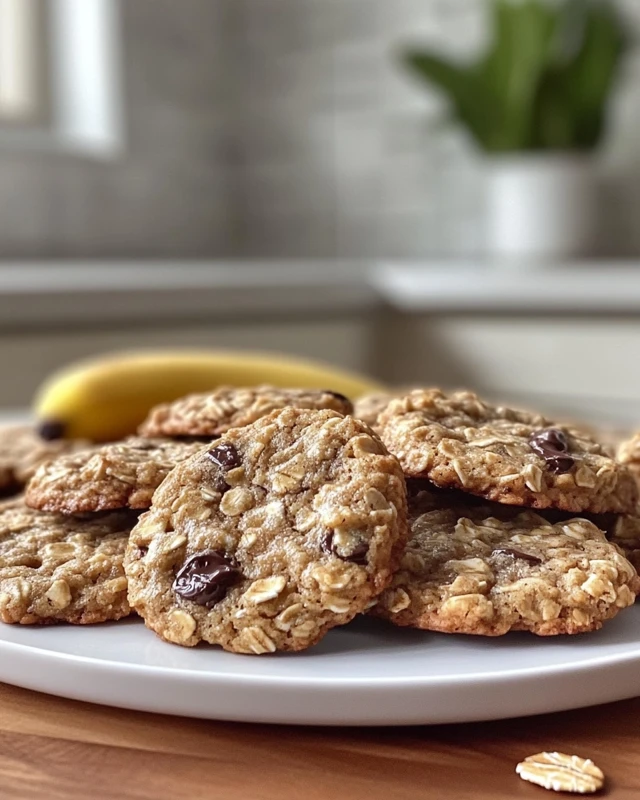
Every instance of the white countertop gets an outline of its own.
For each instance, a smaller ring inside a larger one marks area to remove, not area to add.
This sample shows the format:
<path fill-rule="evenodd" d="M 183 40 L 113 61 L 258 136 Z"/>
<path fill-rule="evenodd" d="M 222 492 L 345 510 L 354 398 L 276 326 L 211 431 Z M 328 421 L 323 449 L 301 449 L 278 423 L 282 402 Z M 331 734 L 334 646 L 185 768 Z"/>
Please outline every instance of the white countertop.
<path fill-rule="evenodd" d="M 424 265 L 398 262 L 378 264 L 372 272 L 372 283 L 387 303 L 399 310 L 407 312 L 490 311 L 543 313 L 558 312 L 631 313 L 640 311 L 640 262 L 595 262 L 534 267 L 527 269 L 510 266 L 480 266 L 468 263 L 443 262 Z"/>
<path fill-rule="evenodd" d="M 491 311 L 533 313 L 635 313 L 640 311 L 640 260 L 636 262 L 595 262 L 523 269 L 456 262 L 266 261 L 262 262 L 182 261 L 144 262 L 6 262 L 0 265 L 0 326 L 17 327 L 161 319 L 205 319 L 268 315 L 342 314 L 367 311 L 383 304 L 408 313 L 478 312 Z"/>
<path fill-rule="evenodd" d="M 202 262 L 198 261 L 126 262 L 51 262 L 43 263 L 16 262 L 0 264 L 0 325 L 45 325 L 53 323 L 86 322 L 162 319 L 204 319 L 266 314 L 357 311 L 370 308 L 379 301 L 369 278 L 369 267 L 357 262 Z"/>

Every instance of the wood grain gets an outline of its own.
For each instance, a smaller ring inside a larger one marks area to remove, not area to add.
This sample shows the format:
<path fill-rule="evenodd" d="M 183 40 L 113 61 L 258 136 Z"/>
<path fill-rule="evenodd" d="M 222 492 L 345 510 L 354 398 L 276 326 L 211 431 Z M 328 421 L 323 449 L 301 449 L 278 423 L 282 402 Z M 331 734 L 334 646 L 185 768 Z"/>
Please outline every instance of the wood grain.
<path fill-rule="evenodd" d="M 427 798 L 458 800 L 492 800 L 553 797 L 539 788 L 523 783 L 514 773 L 515 764 L 525 756 L 544 749 L 556 749 L 592 758 L 604 771 L 608 780 L 604 796 L 621 800 L 638 800 L 640 793 L 640 699 L 568 713 L 485 724 L 405 728 L 300 728 L 211 722 L 139 713 L 64 700 L 0 684 L 0 797 L 4 800 L 172 800 L 184 799 L 267 800 L 419 800 Z"/>

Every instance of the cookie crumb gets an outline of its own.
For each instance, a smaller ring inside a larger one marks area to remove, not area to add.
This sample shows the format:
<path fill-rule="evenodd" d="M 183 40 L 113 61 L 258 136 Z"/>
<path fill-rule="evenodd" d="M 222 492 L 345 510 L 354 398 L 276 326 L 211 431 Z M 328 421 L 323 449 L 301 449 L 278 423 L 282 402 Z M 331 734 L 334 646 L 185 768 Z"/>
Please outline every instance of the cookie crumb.
<path fill-rule="evenodd" d="M 576 755 L 572 756 L 557 752 L 542 752 L 526 758 L 516 766 L 516 773 L 524 780 L 535 784 L 552 791 L 585 794 L 590 794 L 598 791 L 604 786 L 604 773 L 589 759 L 584 759 Z"/>

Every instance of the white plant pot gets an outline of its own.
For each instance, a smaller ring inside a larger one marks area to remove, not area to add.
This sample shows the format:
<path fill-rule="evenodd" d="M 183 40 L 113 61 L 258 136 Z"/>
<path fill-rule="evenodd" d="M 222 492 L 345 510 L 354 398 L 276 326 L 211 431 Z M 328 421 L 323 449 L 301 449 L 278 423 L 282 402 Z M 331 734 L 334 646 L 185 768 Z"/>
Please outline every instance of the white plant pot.
<path fill-rule="evenodd" d="M 588 157 L 559 154 L 555 155 L 529 155 L 495 158 L 488 162 L 488 215 L 487 248 L 491 256 L 517 261 L 558 259 L 589 255 L 592 248 L 595 223 L 595 173 L 592 160 Z"/>

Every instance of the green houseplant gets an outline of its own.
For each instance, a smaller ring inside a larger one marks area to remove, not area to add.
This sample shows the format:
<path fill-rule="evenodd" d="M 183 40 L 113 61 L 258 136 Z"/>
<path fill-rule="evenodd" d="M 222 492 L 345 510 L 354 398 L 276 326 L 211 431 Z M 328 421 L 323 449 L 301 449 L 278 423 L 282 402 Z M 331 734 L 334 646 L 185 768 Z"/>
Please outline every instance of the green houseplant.
<path fill-rule="evenodd" d="M 428 49 L 409 48 L 403 55 L 404 64 L 418 77 L 441 91 L 448 99 L 453 119 L 462 124 L 480 149 L 491 157 L 489 175 L 490 247 L 499 254 L 572 255 L 587 248 L 592 225 L 592 155 L 606 134 L 609 102 L 628 42 L 623 22 L 610 0 L 490 0 L 491 32 L 487 49 L 475 60 L 460 64 Z"/>

